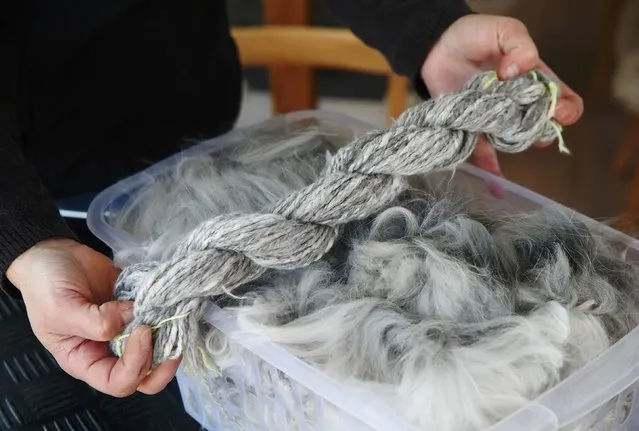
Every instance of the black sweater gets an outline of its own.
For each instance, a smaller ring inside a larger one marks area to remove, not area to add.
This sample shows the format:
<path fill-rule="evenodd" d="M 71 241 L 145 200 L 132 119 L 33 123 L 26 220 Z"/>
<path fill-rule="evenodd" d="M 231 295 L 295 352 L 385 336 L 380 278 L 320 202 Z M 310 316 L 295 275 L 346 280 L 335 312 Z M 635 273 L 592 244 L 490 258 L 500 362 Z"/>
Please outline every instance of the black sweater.
<path fill-rule="evenodd" d="M 37 242 L 52 237 L 76 237 L 60 215 L 53 199 L 101 190 L 116 181 L 178 151 L 186 140 L 212 137 L 230 130 L 239 114 L 241 95 L 241 70 L 235 46 L 230 36 L 225 3 L 221 0 L 16 0 L 5 6 L 0 18 L 0 201 L 0 280 L 14 258 Z M 412 79 L 421 97 L 428 97 L 425 88 L 418 78 L 420 68 L 430 48 L 443 31 L 458 18 L 470 12 L 462 0 L 325 0 L 338 18 L 366 43 L 382 52 L 397 72 Z"/>

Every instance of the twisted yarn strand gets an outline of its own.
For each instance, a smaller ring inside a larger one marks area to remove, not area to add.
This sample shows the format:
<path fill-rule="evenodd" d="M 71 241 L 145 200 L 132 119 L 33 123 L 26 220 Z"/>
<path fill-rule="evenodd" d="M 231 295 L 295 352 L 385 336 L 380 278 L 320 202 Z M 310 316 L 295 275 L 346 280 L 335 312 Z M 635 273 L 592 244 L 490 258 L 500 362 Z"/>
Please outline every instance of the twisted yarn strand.
<path fill-rule="evenodd" d="M 552 122 L 553 92 L 549 90 L 551 83 L 537 72 L 500 82 L 493 72 L 474 76 L 459 92 L 433 98 L 404 112 L 390 128 L 372 131 L 361 136 L 328 158 L 322 175 L 312 184 L 291 194 L 262 213 L 249 214 L 233 213 L 216 216 L 198 226 L 177 246 L 172 258 L 162 262 L 148 262 L 131 265 L 122 271 L 115 285 L 115 299 L 135 301 L 135 319 L 125 330 L 125 336 L 142 323 L 154 326 L 154 364 L 177 357 L 198 338 L 201 314 L 208 300 L 224 294 L 231 294 L 237 287 L 257 279 L 269 269 L 292 269 L 306 266 L 319 260 L 330 250 L 339 235 L 341 225 L 373 215 L 393 201 L 407 187 L 406 176 L 454 169 L 471 155 L 481 132 L 499 152 L 521 152 L 537 141 L 552 141 L 559 136 L 559 128 Z M 122 351 L 120 338 L 114 341 L 116 354 Z M 187 317 L 172 320 L 177 315 Z"/>

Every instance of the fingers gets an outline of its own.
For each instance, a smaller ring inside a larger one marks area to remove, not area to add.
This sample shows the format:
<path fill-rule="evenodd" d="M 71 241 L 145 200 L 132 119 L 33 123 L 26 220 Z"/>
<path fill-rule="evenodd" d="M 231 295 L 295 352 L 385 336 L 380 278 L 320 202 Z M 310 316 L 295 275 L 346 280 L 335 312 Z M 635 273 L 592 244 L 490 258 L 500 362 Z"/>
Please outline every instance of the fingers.
<path fill-rule="evenodd" d="M 179 358 L 174 360 L 169 360 L 163 363 L 156 368 L 152 370 L 151 374 L 146 377 L 140 384 L 138 387 L 138 391 L 150 395 L 156 394 L 163 390 L 173 378 L 179 367 L 181 361 Z"/>
<path fill-rule="evenodd" d="M 541 61 L 539 68 L 542 72 L 553 79 L 559 86 L 559 98 L 554 116 L 557 121 L 563 125 L 568 126 L 577 122 L 583 114 L 584 110 L 584 106 L 583 99 L 561 80 L 557 76 L 548 66 L 545 62 Z"/>
<path fill-rule="evenodd" d="M 498 176 L 503 176 L 499 164 L 496 150 L 491 146 L 483 135 L 479 139 L 472 156 L 472 159 L 478 167 L 491 173 Z"/>
<path fill-rule="evenodd" d="M 99 304 L 108 302 L 113 299 L 113 287 L 116 283 L 121 270 L 109 261 L 107 264 L 103 265 L 101 274 L 96 274 L 95 286 L 97 287 L 92 289 L 92 293 L 94 294 L 94 302 Z"/>
<path fill-rule="evenodd" d="M 510 79 L 539 67 L 541 63 L 538 50 L 525 25 L 516 19 L 505 18 L 500 21 L 497 37 L 499 45 L 504 56 L 500 62 L 498 73 L 502 79 Z"/>
<path fill-rule="evenodd" d="M 72 334 L 85 339 L 104 342 L 113 339 L 117 334 L 121 333 L 125 325 L 131 321 L 133 317 L 133 303 L 128 301 L 113 301 L 104 303 L 100 305 L 92 303 L 79 296 L 67 303 L 68 306 L 63 310 L 66 316 L 64 320 L 65 326 L 63 333 Z"/>
<path fill-rule="evenodd" d="M 97 390 L 116 397 L 124 397 L 134 393 L 142 381 L 146 378 L 151 366 L 152 356 L 152 332 L 149 326 L 140 326 L 127 339 L 123 355 L 119 358 L 113 357 L 106 344 L 87 340 L 78 342 L 78 337 L 68 342 L 75 343 L 60 362 L 63 369 L 71 375 L 85 382 Z"/>
<path fill-rule="evenodd" d="M 540 70 L 556 82 L 559 86 L 559 97 L 555 111 L 554 118 L 561 124 L 567 126 L 576 123 L 583 114 L 584 107 L 582 98 L 561 80 L 557 76 L 540 57 L 537 47 L 524 24 L 517 20 L 505 17 L 500 23 L 498 33 L 498 41 L 504 56 L 500 62 L 497 74 L 502 78 L 508 79 L 533 70 Z"/>
<path fill-rule="evenodd" d="M 479 139 L 472 156 L 473 161 L 476 166 L 497 176 L 503 177 L 499 164 L 496 150 L 491 146 L 483 135 Z M 492 195 L 496 197 L 504 197 L 507 192 L 503 187 L 496 182 L 490 182 L 488 185 Z"/>

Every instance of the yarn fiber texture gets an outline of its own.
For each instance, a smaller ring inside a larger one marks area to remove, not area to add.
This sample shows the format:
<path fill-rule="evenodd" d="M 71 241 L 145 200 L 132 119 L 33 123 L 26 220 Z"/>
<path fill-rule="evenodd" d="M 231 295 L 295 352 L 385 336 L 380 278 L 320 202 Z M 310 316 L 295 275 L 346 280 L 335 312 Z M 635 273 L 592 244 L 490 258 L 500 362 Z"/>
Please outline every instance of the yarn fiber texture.
<path fill-rule="evenodd" d="M 395 411 L 396 415 L 381 414 L 398 426 L 401 417 L 423 430 L 466 431 L 484 429 L 522 408 L 599 355 L 637 326 L 639 315 L 639 276 L 623 255 L 628 245 L 596 230 L 599 225 L 563 209 L 542 208 L 529 212 L 516 201 L 488 196 L 484 181 L 464 171 L 441 170 L 405 177 L 406 189 L 387 205 L 368 217 L 341 224 L 334 245 L 318 261 L 293 269 L 265 269 L 261 277 L 211 298 L 221 309 L 222 317 L 240 326 L 231 336 L 203 319 L 188 329 L 198 333 L 183 352 L 182 369 L 192 382 L 184 401 L 210 421 L 211 428 L 288 430 L 309 428 L 336 431 L 360 429 L 344 419 L 343 404 L 322 399 L 312 384 L 308 387 L 246 350 L 254 341 L 274 343 L 288 363 L 296 357 L 353 392 L 365 411 L 373 400 Z M 136 245 L 117 250 L 114 259 L 121 268 L 134 263 L 170 261 L 192 230 L 221 215 L 267 213 L 288 197 L 315 184 L 327 172 L 336 149 L 353 142 L 348 119 L 298 116 L 282 122 L 275 118 L 228 139 L 236 145 L 184 157 L 128 200 L 124 209 L 113 214 L 112 225 L 139 240 Z M 597 408 L 594 424 L 572 423 L 560 431 L 598 429 L 619 422 L 623 410 L 614 398 Z M 191 314 L 160 323 L 159 327 L 190 318 Z M 496 83 L 489 75 L 484 84 Z"/>
<path fill-rule="evenodd" d="M 507 416 L 575 372 L 634 328 L 639 317 L 639 294 L 636 270 L 624 259 L 625 244 L 600 233 L 574 213 L 551 207 L 521 214 L 522 208 L 502 212 L 500 202 L 509 206 L 514 201 L 488 196 L 483 181 L 464 172 L 441 172 L 409 177 L 410 188 L 376 215 L 343 225 L 337 243 L 316 263 L 293 270 L 270 270 L 258 279 L 215 299 L 222 313 L 240 326 L 231 339 L 216 326 L 203 321 L 197 343 L 186 350 L 182 366 L 192 382 L 184 401 L 197 411 L 214 418 L 210 428 L 282 430 L 313 428 L 335 431 L 360 429 L 344 422 L 340 404 L 321 403 L 312 384 L 309 389 L 246 350 L 254 341 L 271 342 L 367 399 L 372 395 L 423 430 L 468 431 L 483 429 Z M 119 211 L 114 225 L 139 239 L 138 245 L 116 251 L 115 262 L 161 260 L 172 256 L 177 242 L 195 227 L 216 215 L 229 212 L 256 213 L 313 182 L 322 174 L 327 152 L 350 141 L 350 132 L 334 136 L 335 124 L 319 115 L 320 120 L 297 129 L 298 119 L 269 136 L 258 129 L 244 132 L 231 152 L 186 157 L 129 201 L 124 211 Z M 605 428 L 601 422 L 616 423 L 622 411 L 614 399 L 598 408 L 596 429 Z M 591 429 L 580 423 L 560 431 Z M 258 144 L 246 135 L 266 136 Z"/>
<path fill-rule="evenodd" d="M 285 196 L 264 211 L 252 213 L 234 212 L 217 215 L 199 225 L 177 244 L 169 257 L 152 261 L 136 263 L 123 269 L 115 285 L 114 299 L 135 301 L 134 320 L 125 328 L 124 336 L 143 323 L 155 327 L 153 363 L 157 364 L 180 355 L 200 337 L 202 312 L 208 301 L 232 296 L 234 290 L 261 277 L 269 270 L 291 270 L 307 266 L 320 260 L 334 245 L 344 225 L 374 215 L 392 203 L 408 186 L 407 177 L 454 169 L 466 160 L 475 148 L 479 134 L 484 134 L 492 146 L 502 152 L 522 152 L 538 141 L 551 141 L 558 137 L 559 130 L 552 120 L 554 101 L 549 80 L 539 74 L 529 74 L 507 81 L 496 80 L 493 73 L 485 73 L 473 78 L 457 93 L 443 95 L 420 104 L 404 112 L 391 127 L 361 135 L 328 158 L 321 174 L 314 182 Z M 114 352 L 121 353 L 121 345 L 114 341 Z"/>
<path fill-rule="evenodd" d="M 636 271 L 622 259 L 621 253 L 572 215 L 550 208 L 507 217 L 482 213 L 457 190 L 424 189 L 404 193 L 398 200 L 372 218 L 348 224 L 335 247 L 319 262 L 294 271 L 274 271 L 235 292 L 245 298 L 225 304 L 224 311 L 236 317 L 243 332 L 238 335 L 250 346 L 251 334 L 272 342 L 351 388 L 365 388 L 422 430 L 469 431 L 484 429 L 514 412 L 580 369 L 635 327 L 639 313 Z M 264 393 L 273 393 L 278 405 L 297 407 L 281 388 L 293 386 L 284 379 L 270 384 L 268 369 L 256 374 L 251 365 L 252 358 L 237 351 L 222 332 L 211 329 L 206 336 L 206 354 L 219 369 L 221 377 L 210 384 L 211 389 L 229 387 L 221 381 L 230 376 L 250 382 L 261 398 L 238 402 L 242 410 L 257 411 Z M 293 423 L 287 422 L 267 428 L 277 430 L 297 429 Z M 311 396 L 302 408 L 313 420 Z M 345 429 L 338 426 L 327 426 L 328 431 Z M 601 406 L 604 413 L 611 405 Z"/>

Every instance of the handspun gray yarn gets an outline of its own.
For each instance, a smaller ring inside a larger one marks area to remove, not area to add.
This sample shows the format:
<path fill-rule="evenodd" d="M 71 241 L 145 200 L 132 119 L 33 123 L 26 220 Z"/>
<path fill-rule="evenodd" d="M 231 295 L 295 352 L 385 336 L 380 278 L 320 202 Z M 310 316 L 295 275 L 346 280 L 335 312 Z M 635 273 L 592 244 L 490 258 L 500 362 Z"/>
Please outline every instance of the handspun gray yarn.
<path fill-rule="evenodd" d="M 292 193 L 264 212 L 249 214 L 236 212 L 216 216 L 198 226 L 182 241 L 178 243 L 172 256 L 165 260 L 134 264 L 124 269 L 116 282 L 115 299 L 135 301 L 135 319 L 125 330 L 125 335 L 141 324 L 158 325 L 154 339 L 154 364 L 178 357 L 189 344 L 197 340 L 201 314 L 208 300 L 231 292 L 238 287 L 259 278 L 269 269 L 292 269 L 306 266 L 317 261 L 332 248 L 343 224 L 371 216 L 389 205 L 407 186 L 406 176 L 454 169 L 471 155 L 480 132 L 501 152 L 521 152 L 537 141 L 553 141 L 559 131 L 552 122 L 550 108 L 553 101 L 547 79 L 538 74 L 530 74 L 506 81 L 494 81 L 494 74 L 477 74 L 460 92 L 440 96 L 409 109 L 389 128 L 362 135 L 328 159 L 322 175 L 312 184 Z"/>
<path fill-rule="evenodd" d="M 193 380 L 184 400 L 194 399 L 191 408 L 213 419 L 212 428 L 288 430 L 318 425 L 321 429 L 348 430 L 338 407 L 317 409 L 318 397 L 287 375 L 243 350 L 254 341 L 270 341 L 367 399 L 370 394 L 420 428 L 453 431 L 484 430 L 576 372 L 637 325 L 639 299 L 636 270 L 625 259 L 626 242 L 599 231 L 600 226 L 569 211 L 544 207 L 530 213 L 515 200 L 489 197 L 482 180 L 464 171 L 453 173 L 444 171 L 409 177 L 410 188 L 387 207 L 368 218 L 344 224 L 334 247 L 317 262 L 295 270 L 269 270 L 261 277 L 232 291 L 235 296 L 215 297 L 225 321 L 240 325 L 231 338 L 204 318 L 195 344 L 184 350 L 183 371 Z M 139 244 L 117 250 L 114 260 L 120 265 L 171 258 L 178 242 L 200 223 L 224 212 L 258 213 L 316 180 L 322 173 L 327 155 L 351 140 L 357 126 L 342 117 L 303 114 L 272 119 L 268 122 L 235 132 L 231 147 L 205 146 L 202 154 L 186 156 L 136 193 L 110 220 L 113 226 L 134 236 Z M 617 421 L 619 411 L 614 399 L 597 410 L 608 421 Z"/>

